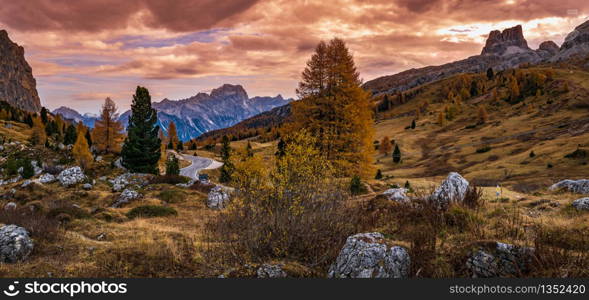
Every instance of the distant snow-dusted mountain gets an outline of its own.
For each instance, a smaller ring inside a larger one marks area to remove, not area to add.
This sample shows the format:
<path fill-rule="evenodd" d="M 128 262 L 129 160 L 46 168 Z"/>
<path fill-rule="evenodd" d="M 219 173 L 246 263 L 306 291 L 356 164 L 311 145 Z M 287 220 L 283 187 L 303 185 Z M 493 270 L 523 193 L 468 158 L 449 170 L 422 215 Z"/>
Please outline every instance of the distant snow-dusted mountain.
<path fill-rule="evenodd" d="M 197 137 L 206 132 L 232 126 L 243 120 L 274 108 L 289 103 L 293 99 L 285 99 L 280 95 L 273 97 L 257 97 L 249 98 L 247 93 L 241 85 L 234 85 L 226 84 L 216 89 L 212 90 L 210 94 L 200 93 L 187 99 L 177 100 L 164 99 L 151 105 L 158 111 L 158 123 L 166 134 L 171 121 L 175 122 L 179 138 L 184 141 Z M 54 114 L 61 114 L 64 118 L 76 121 L 81 121 L 88 126 L 93 127 L 96 117 L 88 114 L 83 115 L 72 109 L 65 107 L 61 107 L 53 111 Z M 127 111 L 120 115 L 120 119 L 126 127 L 131 112 Z"/>

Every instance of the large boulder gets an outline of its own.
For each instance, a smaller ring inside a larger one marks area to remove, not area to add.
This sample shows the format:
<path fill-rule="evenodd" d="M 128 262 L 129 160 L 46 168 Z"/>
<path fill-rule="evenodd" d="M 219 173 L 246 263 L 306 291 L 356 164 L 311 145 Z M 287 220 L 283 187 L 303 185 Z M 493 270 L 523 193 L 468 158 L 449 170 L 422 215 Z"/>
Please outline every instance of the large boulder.
<path fill-rule="evenodd" d="M 451 203 L 459 203 L 463 201 L 468 191 L 469 187 L 469 182 L 465 179 L 459 174 L 455 172 L 451 172 L 448 176 L 436 190 L 435 190 L 430 199 L 435 202 L 438 207 L 447 207 Z"/>
<path fill-rule="evenodd" d="M 231 194 L 232 190 L 229 188 L 219 185 L 212 188 L 208 194 L 207 205 L 209 208 L 216 209 L 221 209 L 226 207 L 231 198 Z"/>
<path fill-rule="evenodd" d="M 589 211 L 589 197 L 585 197 L 585 198 L 578 199 L 574 201 L 573 200 L 572 206 L 579 210 Z"/>
<path fill-rule="evenodd" d="M 82 170 L 79 166 L 75 166 L 75 167 L 68 168 L 60 172 L 58 176 L 57 177 L 62 186 L 66 187 L 74 185 L 84 181 L 86 178 Z"/>
<path fill-rule="evenodd" d="M 410 258 L 406 249 L 402 247 L 396 246 L 390 247 L 384 243 L 384 236 L 379 233 L 361 233 L 348 237 L 344 246 L 338 256 L 335 263 L 331 265 L 328 274 L 328 278 L 405 278 L 409 276 L 410 262 Z"/>
<path fill-rule="evenodd" d="M 391 188 L 393 189 L 389 189 L 384 192 L 383 191 L 383 195 L 387 197 L 388 200 L 391 200 L 400 203 L 405 203 L 409 201 L 409 197 L 406 195 L 407 189 L 403 188 Z"/>
<path fill-rule="evenodd" d="M 141 198 L 142 196 L 140 193 L 134 190 L 130 189 L 125 189 L 119 196 L 117 200 L 112 206 L 113 208 L 117 208 L 132 201 L 133 200 Z"/>
<path fill-rule="evenodd" d="M 258 278 L 283 278 L 287 277 L 287 273 L 284 271 L 280 265 L 270 264 L 261 264 L 263 265 L 259 267 L 256 272 Z"/>
<path fill-rule="evenodd" d="M 489 246 L 485 247 L 481 247 L 472 253 L 470 257 L 467 259 L 466 266 L 471 273 L 473 277 L 481 278 L 517 276 L 529 270 L 529 266 L 532 261 L 534 250 L 533 248 L 516 246 L 514 245 L 497 242 Z"/>
<path fill-rule="evenodd" d="M 0 262 L 13 263 L 25 260 L 29 256 L 33 249 L 34 245 L 26 229 L 15 225 L 7 225 L 0 228 Z"/>
<path fill-rule="evenodd" d="M 585 179 L 573 180 L 567 179 L 556 183 L 549 187 L 549 190 L 554 191 L 561 190 L 565 189 L 569 191 L 569 192 L 581 194 L 589 194 L 589 179 Z"/>

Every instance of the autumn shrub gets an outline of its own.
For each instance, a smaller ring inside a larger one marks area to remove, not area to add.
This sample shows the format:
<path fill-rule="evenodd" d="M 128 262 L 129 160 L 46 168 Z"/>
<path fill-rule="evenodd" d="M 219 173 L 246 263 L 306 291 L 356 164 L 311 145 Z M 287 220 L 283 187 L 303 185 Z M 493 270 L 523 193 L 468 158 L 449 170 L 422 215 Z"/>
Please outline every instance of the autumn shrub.
<path fill-rule="evenodd" d="M 291 259 L 310 265 L 326 268 L 335 259 L 347 237 L 355 233 L 355 217 L 343 202 L 350 196 L 347 187 L 332 176 L 333 170 L 314 146 L 316 141 L 302 129 L 288 138 L 283 156 L 278 159 L 274 168 L 270 169 L 264 165 L 259 157 L 242 157 L 235 159 L 235 170 L 232 177 L 236 192 L 234 197 L 226 209 L 206 226 L 212 244 L 220 243 L 224 246 L 209 251 L 216 257 L 223 256 L 222 261 L 231 261 L 236 263 L 253 262 L 262 262 L 273 259 Z"/>
<path fill-rule="evenodd" d="M 162 191 L 156 196 L 161 200 L 169 203 L 173 203 L 182 202 L 186 199 L 187 195 L 183 192 L 178 190 L 171 189 L 167 189 L 167 190 Z"/>
<path fill-rule="evenodd" d="M 18 226 L 23 227 L 29 232 L 32 238 L 43 241 L 52 241 L 58 238 L 63 232 L 59 226 L 59 222 L 56 220 L 47 216 L 40 211 L 34 211 L 27 207 L 23 207 L 22 209 L 10 210 L 0 210 L 0 223 L 5 224 L 14 224 Z"/>
<path fill-rule="evenodd" d="M 589 238 L 586 234 L 587 228 L 569 228 L 562 226 L 537 226 L 534 242 L 534 260 L 531 266 L 531 272 L 530 276 L 550 278 L 559 277 L 585 277 L 589 276 Z"/>

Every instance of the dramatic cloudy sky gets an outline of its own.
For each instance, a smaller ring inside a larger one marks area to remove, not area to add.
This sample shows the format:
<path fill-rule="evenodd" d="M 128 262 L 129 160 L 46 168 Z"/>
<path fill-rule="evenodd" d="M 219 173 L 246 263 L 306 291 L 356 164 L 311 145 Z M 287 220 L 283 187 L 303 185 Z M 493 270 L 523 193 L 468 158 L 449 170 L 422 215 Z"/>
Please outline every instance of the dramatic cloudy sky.
<path fill-rule="evenodd" d="M 299 75 L 318 40 L 342 37 L 352 50 L 362 77 L 366 80 L 416 67 L 444 63 L 479 53 L 488 31 L 522 24 L 529 44 L 533 49 L 543 40 L 553 40 L 560 45 L 568 32 L 588 18 L 589 1 L 585 0 L 124 0 L 0 0 L 0 28 L 7 29 L 12 40 L 25 47 L 27 60 L 32 65 L 43 104 L 52 109 L 64 105 L 86 112 L 96 112 L 106 96 L 111 96 L 123 110 L 128 108 L 135 86 L 144 85 L 150 89 L 154 100 L 186 98 L 199 92 L 207 92 L 223 83 L 242 84 L 251 96 L 280 94 L 293 98 Z"/>

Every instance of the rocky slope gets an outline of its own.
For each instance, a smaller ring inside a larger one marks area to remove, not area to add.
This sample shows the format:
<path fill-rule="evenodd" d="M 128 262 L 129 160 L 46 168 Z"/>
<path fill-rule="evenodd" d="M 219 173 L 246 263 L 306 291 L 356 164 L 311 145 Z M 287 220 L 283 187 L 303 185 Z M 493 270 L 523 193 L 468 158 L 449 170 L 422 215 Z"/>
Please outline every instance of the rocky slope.
<path fill-rule="evenodd" d="M 5 30 L 0 30 L 0 100 L 5 101 L 14 106 L 27 111 L 36 112 L 41 109 L 41 103 L 36 88 L 36 81 L 32 73 L 32 69 L 25 59 L 24 54 L 24 48 L 11 41 Z"/>
<path fill-rule="evenodd" d="M 407 90 L 422 84 L 442 79 L 458 73 L 474 73 L 483 72 L 490 68 L 498 71 L 515 67 L 524 63 L 536 64 L 543 62 L 553 62 L 566 60 L 589 54 L 589 20 L 579 26 L 567 36 L 566 40 L 560 48 L 552 41 L 543 42 L 536 50 L 530 49 L 524 37 L 521 25 L 506 29 L 502 32 L 496 30 L 490 32 L 485 45 L 480 55 L 473 56 L 466 59 L 438 66 L 430 66 L 422 68 L 408 70 L 397 74 L 380 77 L 365 83 L 364 87 L 377 95 L 388 93 L 394 93 Z"/>
<path fill-rule="evenodd" d="M 216 89 L 213 89 L 210 94 L 200 93 L 192 97 L 181 100 L 173 100 L 165 99 L 159 102 L 154 102 L 153 106 L 158 112 L 158 122 L 166 134 L 171 121 L 175 122 L 179 138 L 184 141 L 192 139 L 212 130 L 230 127 L 245 119 L 289 103 L 293 99 L 285 99 L 280 95 L 273 97 L 257 97 L 249 98 L 247 93 L 241 85 L 234 85 L 226 84 Z M 74 110 L 66 107 L 61 107 L 53 112 L 61 115 L 65 118 L 83 122 L 92 128 L 96 117 L 88 115 L 82 115 Z M 119 117 L 126 127 L 130 111 L 126 111 Z"/>

